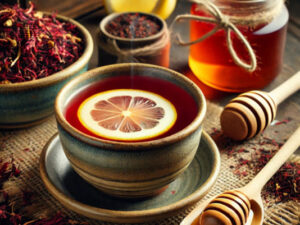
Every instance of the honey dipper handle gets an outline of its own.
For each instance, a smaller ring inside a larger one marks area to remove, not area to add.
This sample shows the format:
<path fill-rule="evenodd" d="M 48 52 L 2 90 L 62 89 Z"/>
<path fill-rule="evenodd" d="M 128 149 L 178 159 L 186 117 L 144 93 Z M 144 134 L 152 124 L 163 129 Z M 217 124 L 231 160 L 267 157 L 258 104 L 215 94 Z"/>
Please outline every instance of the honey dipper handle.
<path fill-rule="evenodd" d="M 278 105 L 287 98 L 294 93 L 300 89 L 300 71 L 299 71 L 290 78 L 279 86 L 269 93 L 274 101 L 275 101 L 275 104 Z"/>
<path fill-rule="evenodd" d="M 267 182 L 287 160 L 297 149 L 300 145 L 300 127 L 299 127 L 286 142 L 271 159 L 259 173 L 255 176 L 253 180 L 249 182 L 246 186 L 242 188 L 244 193 L 248 195 L 250 197 L 254 197 L 259 192 L 260 194 L 260 192 L 263 187 Z"/>

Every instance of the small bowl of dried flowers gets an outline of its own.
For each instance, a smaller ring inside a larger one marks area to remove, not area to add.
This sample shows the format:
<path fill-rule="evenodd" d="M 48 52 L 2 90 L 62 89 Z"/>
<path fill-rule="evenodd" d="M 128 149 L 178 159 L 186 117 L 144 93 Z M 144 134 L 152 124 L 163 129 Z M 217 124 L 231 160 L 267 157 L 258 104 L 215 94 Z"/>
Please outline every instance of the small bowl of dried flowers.
<path fill-rule="evenodd" d="M 0 26 L 1 30 L 0 37 L 0 79 L 0 128 L 17 128 L 29 126 L 39 123 L 51 115 L 54 109 L 54 101 L 58 92 L 65 83 L 75 76 L 87 70 L 88 63 L 92 55 L 93 49 L 93 41 L 91 36 L 87 29 L 77 22 L 69 18 L 49 13 L 34 11 L 34 6 L 31 2 L 27 9 L 22 9 L 18 5 L 12 6 L 1 5 L 0 16 Z"/>

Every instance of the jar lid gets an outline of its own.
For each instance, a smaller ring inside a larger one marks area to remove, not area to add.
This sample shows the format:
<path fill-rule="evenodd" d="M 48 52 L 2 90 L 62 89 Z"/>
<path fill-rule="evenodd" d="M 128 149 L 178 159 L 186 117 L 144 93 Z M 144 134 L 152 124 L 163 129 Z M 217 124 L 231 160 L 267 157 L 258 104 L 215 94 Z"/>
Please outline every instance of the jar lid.
<path fill-rule="evenodd" d="M 281 11 L 284 4 L 284 0 L 212 0 L 212 3 L 216 5 L 220 9 L 223 14 L 228 15 L 233 23 L 238 24 L 251 26 L 255 26 L 264 23 L 268 23 L 272 21 Z M 194 2 L 197 3 L 197 1 Z"/>

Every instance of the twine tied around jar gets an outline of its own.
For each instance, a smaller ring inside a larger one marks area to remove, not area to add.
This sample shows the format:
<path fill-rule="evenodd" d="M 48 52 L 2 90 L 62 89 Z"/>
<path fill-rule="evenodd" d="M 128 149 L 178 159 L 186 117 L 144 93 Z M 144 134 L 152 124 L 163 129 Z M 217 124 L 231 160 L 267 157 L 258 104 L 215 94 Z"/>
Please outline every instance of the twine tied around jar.
<path fill-rule="evenodd" d="M 163 34 L 158 40 L 150 44 L 148 44 L 142 47 L 124 49 L 119 47 L 119 46 L 116 39 L 106 38 L 105 40 L 99 33 L 98 38 L 99 36 L 98 41 L 99 46 L 107 52 L 113 55 L 117 56 L 117 63 L 128 62 L 145 62 L 145 60 L 141 57 L 147 57 L 159 55 L 161 54 L 161 50 L 167 45 L 170 39 L 169 29 L 164 29 Z"/>
<path fill-rule="evenodd" d="M 224 29 L 226 36 L 226 40 L 228 49 L 235 63 L 239 66 L 251 72 L 252 72 L 256 69 L 257 63 L 256 57 L 254 51 L 248 41 L 235 25 L 231 22 L 229 16 L 224 15 L 214 4 L 206 0 L 189 0 L 192 2 L 204 6 L 213 17 L 208 17 L 192 15 L 189 14 L 185 15 L 178 15 L 174 20 L 170 26 L 170 30 L 176 22 L 185 19 L 193 20 L 197 20 L 203 22 L 207 22 L 217 24 L 213 29 L 196 40 L 188 42 L 183 41 L 179 34 L 176 34 L 176 37 L 179 44 L 183 46 L 186 46 L 198 43 L 211 36 L 221 29 Z M 232 32 L 234 32 L 244 45 L 246 48 L 250 57 L 251 62 L 249 64 L 245 62 L 237 55 L 236 51 L 233 46 L 231 35 Z"/>

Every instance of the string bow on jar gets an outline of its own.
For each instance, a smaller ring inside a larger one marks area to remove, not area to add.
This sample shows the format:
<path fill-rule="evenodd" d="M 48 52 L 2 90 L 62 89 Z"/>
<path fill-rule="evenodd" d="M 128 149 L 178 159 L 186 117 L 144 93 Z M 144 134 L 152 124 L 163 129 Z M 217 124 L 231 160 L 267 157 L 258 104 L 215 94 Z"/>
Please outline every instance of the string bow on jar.
<path fill-rule="evenodd" d="M 288 11 L 284 4 L 284 0 L 208 0 L 192 0 L 191 9 L 190 14 L 177 16 L 173 22 L 170 28 L 173 32 L 177 42 L 183 46 L 189 46 L 189 66 L 194 75 L 203 83 L 211 87 L 222 91 L 239 93 L 257 89 L 262 89 L 267 85 L 280 73 L 283 62 L 283 55 L 286 37 L 288 17 Z M 173 25 L 177 22 L 187 19 L 190 20 L 190 42 L 184 42 L 180 36 L 174 32 Z"/>
<path fill-rule="evenodd" d="M 191 2 L 196 3 L 200 6 L 204 7 L 207 11 L 212 17 L 201 16 L 188 14 L 186 15 L 178 15 L 172 23 L 170 27 L 173 27 L 175 23 L 184 19 L 195 20 L 199 20 L 197 21 L 212 23 L 217 24 L 213 29 L 196 40 L 188 42 L 183 41 L 179 34 L 176 35 L 177 40 L 180 45 L 185 46 L 196 44 L 202 41 L 215 34 L 218 30 L 223 29 L 226 34 L 226 40 L 228 49 L 235 63 L 239 66 L 251 72 L 255 70 L 257 65 L 256 57 L 254 52 L 251 46 L 247 40 L 244 36 L 239 30 L 230 20 L 229 16 L 223 14 L 218 8 L 218 7 L 209 1 L 205 0 L 191 0 Z M 243 61 L 238 55 L 234 49 L 231 36 L 233 31 L 238 38 L 239 38 L 246 48 L 249 54 L 251 62 L 249 64 Z"/>

